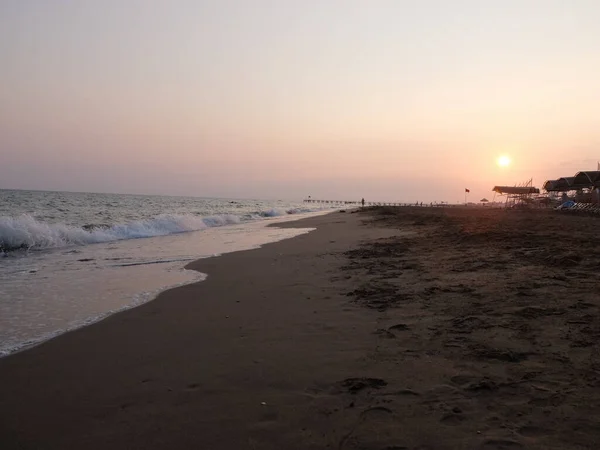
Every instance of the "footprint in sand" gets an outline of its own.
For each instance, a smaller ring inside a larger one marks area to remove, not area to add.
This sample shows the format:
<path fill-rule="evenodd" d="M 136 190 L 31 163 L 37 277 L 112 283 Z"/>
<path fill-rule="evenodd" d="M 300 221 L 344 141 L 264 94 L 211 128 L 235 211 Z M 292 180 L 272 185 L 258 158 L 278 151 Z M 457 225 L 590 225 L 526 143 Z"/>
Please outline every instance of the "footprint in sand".
<path fill-rule="evenodd" d="M 406 331 L 410 329 L 406 324 L 401 323 L 389 327 L 388 330 L 392 332 Z"/>
<path fill-rule="evenodd" d="M 458 375 L 454 376 L 450 379 L 451 383 L 460 387 L 466 391 L 477 393 L 486 392 L 492 392 L 498 390 L 500 386 L 496 382 L 489 378 L 485 377 L 480 377 L 464 374 L 466 375 Z"/>
<path fill-rule="evenodd" d="M 341 439 L 338 446 L 339 449 L 353 449 L 358 448 L 384 450 L 392 450 L 406 449 L 407 447 L 397 444 L 398 440 L 395 436 L 398 423 L 398 418 L 394 414 L 392 410 L 383 406 L 373 406 L 363 410 L 355 423 Z"/>
<path fill-rule="evenodd" d="M 464 420 L 465 422 L 466 418 L 463 414 L 459 413 L 455 413 L 454 412 L 444 415 L 439 421 L 445 425 L 455 426 L 461 424 Z"/>
<path fill-rule="evenodd" d="M 484 360 L 488 359 L 492 360 L 496 360 L 504 362 L 518 363 L 527 359 L 528 355 L 527 353 L 514 351 L 507 349 L 499 349 L 481 346 L 481 347 L 475 349 L 473 354 L 477 359 Z"/>
<path fill-rule="evenodd" d="M 528 425 L 520 428 L 518 431 L 519 434 L 526 437 L 530 437 L 547 436 L 549 433 L 549 431 L 545 429 L 532 425 Z"/>
<path fill-rule="evenodd" d="M 361 417 L 373 416 L 377 417 L 377 415 L 383 415 L 392 414 L 393 412 L 392 410 L 386 407 L 382 406 L 374 406 L 376 407 L 372 407 L 368 408 L 361 412 Z"/>
<path fill-rule="evenodd" d="M 387 385 L 387 382 L 382 379 L 376 378 L 360 377 L 362 378 L 350 378 L 346 379 L 339 384 L 344 388 L 350 393 L 354 394 L 368 388 L 374 389 L 378 389 Z"/>
<path fill-rule="evenodd" d="M 523 448 L 522 444 L 516 441 L 508 439 L 489 439 L 484 441 L 480 447 L 481 450 L 514 450 L 518 449 Z"/>
<path fill-rule="evenodd" d="M 463 374 L 465 375 L 457 375 L 450 378 L 450 381 L 454 384 L 458 385 L 459 386 L 463 386 L 474 381 L 478 379 L 478 377 L 471 375 Z"/>
<path fill-rule="evenodd" d="M 373 333 L 383 338 L 390 339 L 396 339 L 396 335 L 390 331 L 385 329 L 378 329 Z"/>

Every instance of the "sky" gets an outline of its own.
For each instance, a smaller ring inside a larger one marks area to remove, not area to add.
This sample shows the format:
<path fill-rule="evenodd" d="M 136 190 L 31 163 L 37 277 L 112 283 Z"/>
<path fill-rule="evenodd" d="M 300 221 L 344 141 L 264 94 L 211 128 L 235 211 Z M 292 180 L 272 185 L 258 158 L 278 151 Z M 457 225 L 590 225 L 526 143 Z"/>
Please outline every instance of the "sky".
<path fill-rule="evenodd" d="M 384 201 L 463 201 L 464 190 L 469 187 L 471 201 L 490 196 L 493 185 L 518 183 L 531 178 L 538 187 L 546 180 L 596 168 L 600 153 L 600 2 L 594 0 L 127 0 L 1 0 L 0 15 L 0 188 L 181 195 L 239 198 L 298 199 L 303 197 Z M 507 168 L 496 165 L 499 155 L 509 155 L 512 162 Z"/>

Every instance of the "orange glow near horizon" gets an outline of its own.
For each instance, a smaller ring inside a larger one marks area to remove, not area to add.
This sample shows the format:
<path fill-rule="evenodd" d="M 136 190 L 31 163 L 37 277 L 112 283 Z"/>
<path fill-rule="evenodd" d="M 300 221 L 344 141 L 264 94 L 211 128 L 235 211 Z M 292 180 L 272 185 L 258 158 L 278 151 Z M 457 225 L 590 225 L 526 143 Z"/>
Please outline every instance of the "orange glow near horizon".
<path fill-rule="evenodd" d="M 317 2 L 309 9 L 301 2 L 204 2 L 181 0 L 175 2 L 79 2 L 76 9 L 67 2 L 2 2 L 0 18 L 0 60 L 4 61 L 0 89 L 0 188 L 259 198 L 302 198 L 308 194 L 328 198 L 365 198 L 375 201 L 456 201 L 466 186 L 479 198 L 489 195 L 490 185 L 510 185 L 533 178 L 537 183 L 596 168 L 600 138 L 600 83 L 596 82 L 600 67 L 600 2 L 546 2 L 543 15 L 528 2 L 490 2 L 482 9 L 480 0 L 415 2 Z"/>

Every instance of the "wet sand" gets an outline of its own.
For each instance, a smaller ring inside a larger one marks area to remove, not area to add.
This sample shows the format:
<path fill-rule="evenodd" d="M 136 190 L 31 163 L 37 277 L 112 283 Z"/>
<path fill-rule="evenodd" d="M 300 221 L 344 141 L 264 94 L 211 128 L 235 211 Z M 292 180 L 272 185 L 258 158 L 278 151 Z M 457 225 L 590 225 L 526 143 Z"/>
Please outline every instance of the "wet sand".
<path fill-rule="evenodd" d="M 417 208 L 378 208 L 359 213 L 336 213 L 282 225 L 318 228 L 312 233 L 254 250 L 198 261 L 189 266 L 210 275 L 206 281 L 166 291 L 154 301 L 0 361 L 0 449 L 128 448 L 163 449 L 186 448 L 215 449 L 583 449 L 600 447 L 600 342 L 600 252 L 599 219 L 554 212 Z"/>

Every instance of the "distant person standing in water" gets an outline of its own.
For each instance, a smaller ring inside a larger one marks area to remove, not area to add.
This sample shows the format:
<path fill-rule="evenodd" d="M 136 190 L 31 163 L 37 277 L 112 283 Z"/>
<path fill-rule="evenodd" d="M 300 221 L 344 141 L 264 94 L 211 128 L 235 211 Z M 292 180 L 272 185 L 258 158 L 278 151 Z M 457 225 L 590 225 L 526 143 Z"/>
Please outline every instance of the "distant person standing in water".
<path fill-rule="evenodd" d="M 365 200 L 363 197 L 361 201 L 362 207 L 366 206 L 365 205 Z"/>

